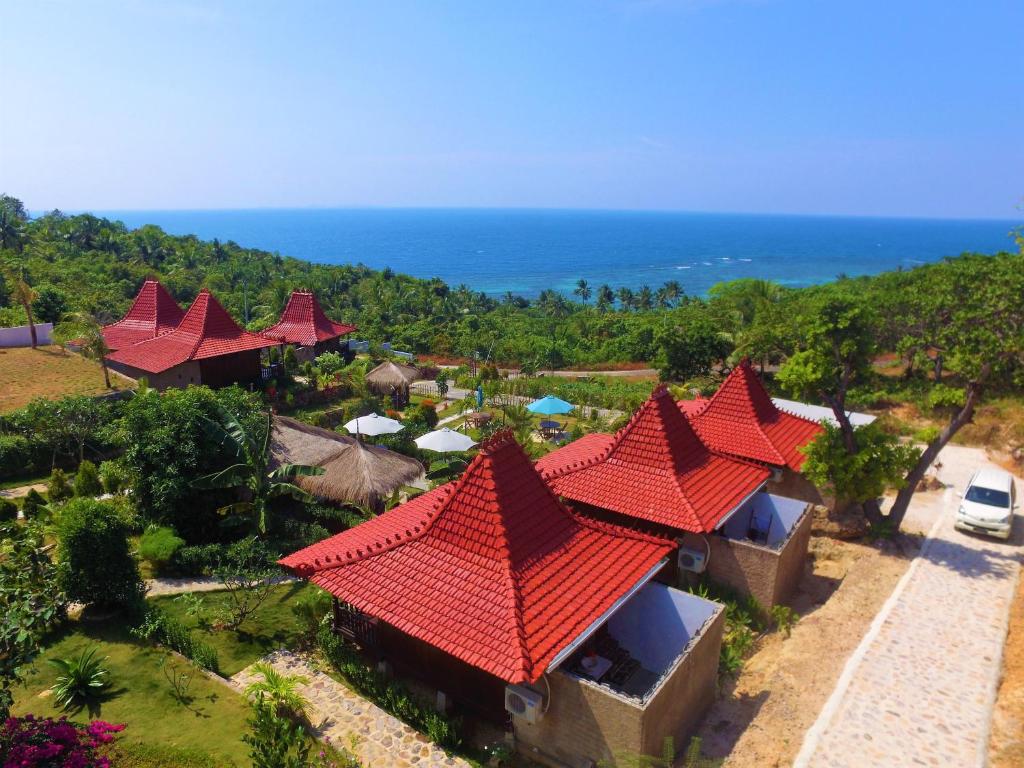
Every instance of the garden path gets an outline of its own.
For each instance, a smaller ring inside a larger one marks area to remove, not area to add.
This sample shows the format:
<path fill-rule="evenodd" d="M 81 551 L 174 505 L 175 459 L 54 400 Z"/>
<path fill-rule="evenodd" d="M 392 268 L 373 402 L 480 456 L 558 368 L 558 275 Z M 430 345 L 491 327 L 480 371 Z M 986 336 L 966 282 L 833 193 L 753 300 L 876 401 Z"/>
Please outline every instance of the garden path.
<path fill-rule="evenodd" d="M 0 498 L 9 499 L 20 498 L 28 495 L 31 490 L 35 490 L 40 493 L 45 493 L 48 486 L 44 483 L 36 483 L 5 489 L 0 489 Z"/>
<path fill-rule="evenodd" d="M 144 580 L 147 587 L 147 597 L 153 597 L 195 592 L 205 592 L 222 590 L 225 588 L 223 582 L 214 577 L 170 578 L 163 577 Z M 272 578 L 272 583 L 278 584 L 289 583 L 295 581 L 295 577 L 283 576 Z"/>
<path fill-rule="evenodd" d="M 807 735 L 794 765 L 798 768 L 850 768 L 864 766 L 985 766 L 989 732 L 1008 624 L 1008 615 L 1021 565 L 1024 521 L 1018 514 L 1011 542 L 1004 543 L 956 531 L 952 523 L 958 500 L 955 491 L 963 490 L 971 474 L 982 465 L 995 466 L 980 449 L 949 447 L 940 454 L 939 477 L 947 487 L 944 492 L 917 494 L 906 519 L 909 527 L 922 526 L 929 532 L 923 547 L 849 660 L 831 697 Z"/>
<path fill-rule="evenodd" d="M 404 768 L 470 768 L 470 763 L 460 758 L 449 755 L 409 726 L 355 693 L 324 673 L 316 670 L 308 658 L 294 652 L 282 650 L 270 654 L 262 659 L 284 674 L 305 676 L 310 682 L 300 688 L 312 708 L 310 717 L 320 738 L 342 747 L 351 749 L 352 741 L 356 740 L 353 752 L 364 766 Z M 257 678 L 251 666 L 234 675 L 231 681 L 242 690 Z"/>

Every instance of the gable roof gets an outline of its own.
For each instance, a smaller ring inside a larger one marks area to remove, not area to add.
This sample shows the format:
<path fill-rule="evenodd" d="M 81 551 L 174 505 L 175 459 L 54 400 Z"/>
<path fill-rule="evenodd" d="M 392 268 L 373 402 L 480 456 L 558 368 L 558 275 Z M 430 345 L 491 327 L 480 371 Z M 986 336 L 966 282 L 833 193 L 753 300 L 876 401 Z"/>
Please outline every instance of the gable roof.
<path fill-rule="evenodd" d="M 356 331 L 356 326 L 335 322 L 327 318 L 314 294 L 309 291 L 293 291 L 278 323 L 263 331 L 264 335 L 289 343 L 309 346 Z"/>
<path fill-rule="evenodd" d="M 798 449 L 815 438 L 823 430 L 820 425 L 807 419 L 779 410 L 748 361 L 744 359 L 729 375 L 716 392 L 691 418 L 693 425 L 700 436 L 713 450 L 779 467 L 787 467 L 799 471 L 806 458 Z M 680 407 L 685 411 L 688 407 L 681 402 Z"/>
<path fill-rule="evenodd" d="M 577 516 L 559 502 L 508 432 L 500 432 L 482 446 L 460 480 L 435 489 L 358 526 L 282 559 L 280 563 L 355 607 L 470 664 L 513 684 L 538 680 L 559 653 L 579 637 L 652 572 L 673 547 L 671 542 Z"/>
<path fill-rule="evenodd" d="M 159 281 L 147 279 L 143 284 L 130 309 L 121 320 L 103 328 L 103 335 L 109 350 L 114 351 L 157 336 L 170 331 L 177 327 L 186 314 Z"/>
<path fill-rule="evenodd" d="M 542 458 L 537 465 L 556 493 L 568 499 L 652 523 L 690 532 L 711 532 L 723 518 L 766 481 L 770 474 L 766 468 L 720 455 L 707 449 L 663 384 L 659 386 L 616 436 L 588 436 Z"/>
<path fill-rule="evenodd" d="M 156 337 L 119 350 L 107 356 L 109 360 L 152 373 L 158 373 L 191 360 L 201 360 L 265 347 L 276 346 L 279 342 L 246 331 L 241 328 L 207 289 L 202 289 L 180 323 L 174 330 Z"/>

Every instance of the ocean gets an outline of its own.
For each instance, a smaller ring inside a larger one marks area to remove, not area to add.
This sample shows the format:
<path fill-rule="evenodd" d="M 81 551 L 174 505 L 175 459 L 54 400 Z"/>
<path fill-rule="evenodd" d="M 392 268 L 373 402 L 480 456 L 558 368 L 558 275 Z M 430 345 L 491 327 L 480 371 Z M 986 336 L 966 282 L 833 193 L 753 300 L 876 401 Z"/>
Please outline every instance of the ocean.
<path fill-rule="evenodd" d="M 842 273 L 853 276 L 915 266 L 967 251 L 994 252 L 1014 247 L 1008 231 L 1020 222 L 992 220 L 958 220 L 659 212 L 496 209 L 267 209 L 263 210 L 151 211 L 105 211 L 96 214 L 124 221 L 130 227 L 153 223 L 174 234 L 194 234 L 320 263 L 357 263 L 426 278 L 437 276 L 453 286 L 462 284 L 494 296 L 510 291 L 529 298 L 549 287 L 570 295 L 578 280 L 585 279 L 594 288 L 603 283 L 616 287 L 657 286 L 676 279 L 689 295 L 703 295 L 716 282 L 746 277 L 767 278 L 792 287 L 828 281 Z"/>

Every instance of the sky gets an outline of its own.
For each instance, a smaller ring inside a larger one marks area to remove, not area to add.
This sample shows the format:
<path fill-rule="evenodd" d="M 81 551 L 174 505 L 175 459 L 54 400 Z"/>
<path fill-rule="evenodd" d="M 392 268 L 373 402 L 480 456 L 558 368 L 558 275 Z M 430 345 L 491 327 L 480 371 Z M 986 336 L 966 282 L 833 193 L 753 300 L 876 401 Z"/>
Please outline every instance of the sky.
<path fill-rule="evenodd" d="M 563 0 L 370 2 L 133 0 L 0 0 L 0 190 L 21 198 L 30 209 L 90 210 L 353 206 L 601 208 L 1020 219 L 1024 193 L 1024 7 L 1022 0 L 860 0 Z"/>

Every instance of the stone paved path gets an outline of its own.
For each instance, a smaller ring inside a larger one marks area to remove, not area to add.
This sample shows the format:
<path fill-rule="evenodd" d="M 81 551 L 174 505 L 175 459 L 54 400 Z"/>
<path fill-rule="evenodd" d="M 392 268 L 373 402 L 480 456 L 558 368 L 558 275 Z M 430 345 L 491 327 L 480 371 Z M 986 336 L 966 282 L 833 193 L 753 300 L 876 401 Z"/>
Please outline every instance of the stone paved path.
<path fill-rule="evenodd" d="M 277 651 L 263 658 L 284 674 L 300 674 L 311 681 L 301 689 L 313 709 L 310 717 L 320 738 L 328 737 L 333 744 L 348 748 L 354 735 L 358 740 L 355 752 L 363 766 L 375 768 L 470 768 L 470 764 L 463 759 L 449 755 L 406 724 L 356 694 L 324 673 L 315 670 L 307 658 L 289 651 Z M 232 682 L 241 689 L 257 678 L 251 666 L 234 675 Z"/>
<path fill-rule="evenodd" d="M 810 731 L 794 764 L 798 768 L 861 768 L 865 766 L 956 766 L 960 768 L 985 765 L 989 730 L 1006 635 L 1009 608 L 1020 571 L 1022 521 L 1019 514 L 1010 544 L 958 532 L 953 527 L 953 516 L 959 499 L 954 491 L 962 491 L 972 472 L 987 461 L 981 451 L 958 448 L 943 452 L 939 476 L 948 489 L 915 497 L 911 517 L 919 524 L 932 521 L 929 538 L 848 663 L 829 702 Z"/>
<path fill-rule="evenodd" d="M 195 577 L 193 578 L 161 578 L 147 579 L 145 583 L 148 589 L 146 597 L 153 597 L 165 595 L 172 595 L 195 592 L 205 592 L 223 590 L 224 586 L 220 580 L 213 577 Z M 289 583 L 295 581 L 295 577 L 281 576 L 273 579 L 273 583 Z"/>

